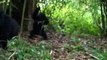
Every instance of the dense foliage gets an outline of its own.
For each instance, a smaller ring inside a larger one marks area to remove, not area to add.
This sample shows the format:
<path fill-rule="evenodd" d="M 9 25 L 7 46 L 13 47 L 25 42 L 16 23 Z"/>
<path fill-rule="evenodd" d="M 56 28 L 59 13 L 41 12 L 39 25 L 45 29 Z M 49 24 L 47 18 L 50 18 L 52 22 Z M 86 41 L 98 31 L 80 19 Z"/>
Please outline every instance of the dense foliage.
<path fill-rule="evenodd" d="M 34 43 L 31 44 L 28 42 L 21 39 L 20 40 L 16 37 L 17 38 L 13 38 L 11 41 L 10 40 L 8 45 L 9 49 L 6 51 L 0 49 L 0 55 L 1 53 L 0 58 L 2 60 L 15 60 L 13 59 L 18 60 L 28 60 L 26 59 L 30 60 L 28 59 L 35 60 L 51 60 L 52 58 L 50 54 L 50 52 L 52 48 L 49 44 L 48 46 L 43 40 L 42 42 L 37 44 L 32 44 Z"/>
<path fill-rule="evenodd" d="M 97 25 L 98 23 L 97 22 L 100 16 L 100 9 L 99 2 L 96 0 L 86 0 L 88 1 L 80 0 L 65 0 L 67 1 L 63 0 L 57 0 L 59 1 L 55 0 L 56 1 L 52 0 L 46 0 L 44 4 L 43 2 L 42 5 L 40 2 L 40 6 L 44 8 L 44 12 L 46 13 L 52 18 L 51 23 L 56 30 L 57 28 L 57 31 L 61 31 L 69 34 L 87 34 L 96 35 L 100 35 L 100 31 L 98 25 Z"/>
<path fill-rule="evenodd" d="M 97 60 L 107 60 L 107 39 L 105 38 L 99 39 L 101 38 L 99 38 L 95 36 L 100 36 L 107 33 L 107 17 L 106 19 L 107 14 L 106 12 L 107 4 L 106 0 L 33 0 L 32 1 L 36 5 L 37 2 L 38 4 L 41 8 L 43 13 L 47 13 L 46 14 L 50 20 L 49 29 L 47 30 L 55 30 L 47 33 L 49 34 L 50 40 L 42 41 L 31 43 L 28 42 L 28 39 L 23 39 L 13 38 L 10 42 L 9 40 L 8 47 L 9 47 L 7 51 L 5 51 L 1 49 L 0 52 L 0 60 L 36 60 L 57 60 L 71 60 L 69 59 L 76 60 Z M 16 8 L 17 8 L 14 4 L 18 2 L 19 4 L 21 0 L 12 0 L 16 2 L 13 4 L 12 4 L 11 0 L 0 0 L 0 10 L 2 7 L 5 12 L 7 8 L 14 8 L 17 10 Z M 32 5 L 29 1 L 30 1 L 32 0 L 27 0 L 27 6 L 31 4 Z M 22 8 L 23 3 L 21 3 L 21 6 L 17 4 L 15 4 L 19 6 L 17 7 L 22 7 L 19 10 Z M 29 13 L 25 8 L 26 12 L 31 14 L 31 10 Z M 11 13 L 11 9 L 10 10 L 10 15 Z M 22 14 L 22 13 L 23 12 L 19 13 Z M 23 18 L 25 17 L 23 16 L 22 16 Z M 64 35 L 62 34 L 63 32 L 64 34 Z M 34 7 L 31 9 L 32 10 Z M 82 36 L 84 37 L 79 37 Z M 28 10 L 30 10 L 29 8 Z M 25 15 L 27 15 L 26 13 Z M 27 35 L 26 33 L 25 35 Z M 54 32 L 55 31 L 57 32 Z M 78 36 L 75 36 L 76 35 Z M 55 58 L 57 59 L 54 59 Z"/>

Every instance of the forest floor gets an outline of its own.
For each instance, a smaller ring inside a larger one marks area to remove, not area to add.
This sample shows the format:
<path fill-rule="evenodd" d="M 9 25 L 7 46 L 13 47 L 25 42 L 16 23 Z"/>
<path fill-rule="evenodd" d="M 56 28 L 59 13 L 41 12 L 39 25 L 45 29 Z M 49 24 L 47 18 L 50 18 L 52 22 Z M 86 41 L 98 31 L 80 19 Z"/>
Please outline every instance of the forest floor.
<path fill-rule="evenodd" d="M 32 40 L 29 41 L 33 42 L 38 43 L 42 41 L 45 41 L 46 43 L 51 45 L 52 47 L 52 49 L 50 53 L 52 55 L 53 59 L 54 60 L 95 60 L 98 58 L 94 56 L 94 52 L 93 49 L 96 49 L 101 50 L 105 49 L 106 46 L 107 48 L 107 42 L 106 38 L 102 39 L 98 38 L 99 37 L 90 36 L 86 36 L 82 37 L 78 36 L 63 36 L 65 35 L 58 33 L 53 33 L 55 32 L 51 33 L 48 33 L 48 38 L 50 39 L 46 40 L 42 40 L 36 39 L 32 41 Z M 29 34 L 25 33 L 23 34 L 27 36 Z"/>

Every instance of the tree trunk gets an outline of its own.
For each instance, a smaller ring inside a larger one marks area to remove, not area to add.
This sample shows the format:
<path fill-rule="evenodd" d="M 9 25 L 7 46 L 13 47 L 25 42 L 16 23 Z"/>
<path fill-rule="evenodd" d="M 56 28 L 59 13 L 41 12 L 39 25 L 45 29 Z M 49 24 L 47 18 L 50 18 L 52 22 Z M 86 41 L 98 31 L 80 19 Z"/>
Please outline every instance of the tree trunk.
<path fill-rule="evenodd" d="M 31 18 L 31 15 L 37 3 L 37 0 L 27 0 L 25 11 L 24 19 L 23 30 L 24 31 L 31 30 L 32 28 L 31 27 L 33 22 Z M 12 18 L 13 18 L 21 25 L 22 14 L 23 8 L 24 0 L 11 0 L 11 4 L 10 4 L 12 9 L 11 14 Z M 7 9 L 7 14 L 9 14 L 10 8 Z"/>
<path fill-rule="evenodd" d="M 100 0 L 101 4 L 100 6 L 101 8 L 101 27 L 102 25 L 101 33 L 102 37 L 103 37 L 107 36 L 107 1 L 105 0 Z"/>

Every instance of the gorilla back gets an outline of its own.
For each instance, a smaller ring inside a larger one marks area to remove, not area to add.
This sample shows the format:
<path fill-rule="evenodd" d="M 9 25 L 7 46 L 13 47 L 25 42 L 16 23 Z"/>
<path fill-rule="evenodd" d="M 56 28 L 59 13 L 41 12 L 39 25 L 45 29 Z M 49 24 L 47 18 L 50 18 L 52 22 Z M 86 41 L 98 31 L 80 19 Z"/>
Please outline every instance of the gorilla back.
<path fill-rule="evenodd" d="M 13 19 L 7 15 L 6 15 L 2 12 L 0 12 L 0 48 L 6 49 L 7 47 L 7 40 L 9 40 L 14 36 L 18 35 L 19 30 L 19 26 L 17 22 Z"/>

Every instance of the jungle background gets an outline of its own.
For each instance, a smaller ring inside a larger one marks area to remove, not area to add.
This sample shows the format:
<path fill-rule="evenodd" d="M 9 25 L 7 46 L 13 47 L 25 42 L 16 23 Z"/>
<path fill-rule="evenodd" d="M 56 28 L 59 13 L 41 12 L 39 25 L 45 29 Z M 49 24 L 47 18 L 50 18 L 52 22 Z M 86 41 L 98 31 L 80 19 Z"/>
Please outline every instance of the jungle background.
<path fill-rule="evenodd" d="M 21 28 L 21 31 L 19 35 L 23 38 L 20 39 L 16 37 L 15 37 L 9 41 L 8 45 L 9 49 L 6 51 L 5 51 L 1 49 L 0 52 L 0 60 L 107 60 L 107 38 L 106 40 L 107 34 L 107 1 L 105 0 L 0 0 L 0 9 L 4 10 L 6 14 L 10 15 L 11 17 L 16 18 L 15 20 L 20 24 Z M 28 34 L 28 30 L 29 32 L 32 28 L 31 27 L 33 22 L 32 21 L 31 14 L 37 6 L 39 6 L 41 7 L 41 11 L 47 15 L 48 17 L 50 22 L 46 29 L 49 39 L 50 40 L 35 41 L 37 42 L 30 43 L 27 38 Z"/>

